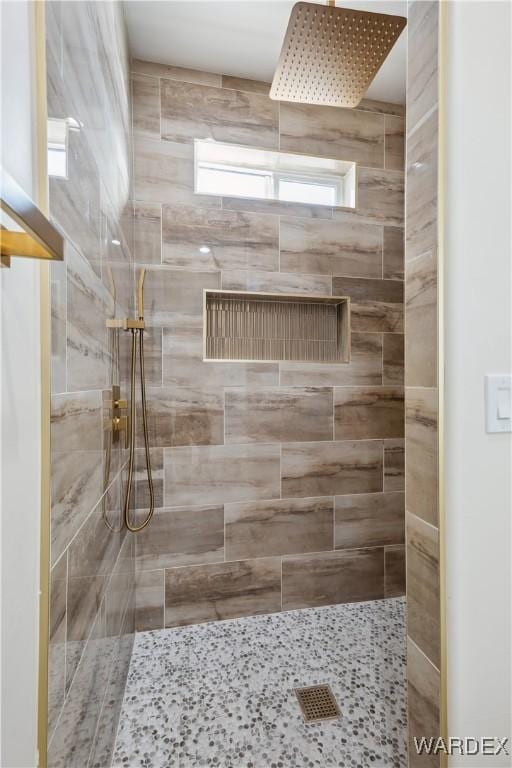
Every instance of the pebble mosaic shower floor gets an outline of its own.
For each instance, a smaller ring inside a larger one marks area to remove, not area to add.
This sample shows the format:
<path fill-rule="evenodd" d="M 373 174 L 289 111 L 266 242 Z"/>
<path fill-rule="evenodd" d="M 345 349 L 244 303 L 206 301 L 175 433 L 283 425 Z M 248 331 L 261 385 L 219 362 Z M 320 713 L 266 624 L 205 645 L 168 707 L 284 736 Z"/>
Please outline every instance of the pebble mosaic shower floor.
<path fill-rule="evenodd" d="M 406 761 L 405 599 L 400 598 L 292 611 L 136 634 L 112 766 L 128 768 L 198 768 L 206 765 L 221 768 L 305 768 L 333 766 L 340 768 L 403 768 Z M 323 683 L 329 683 L 341 709 L 341 719 L 305 724 L 293 688 Z"/>

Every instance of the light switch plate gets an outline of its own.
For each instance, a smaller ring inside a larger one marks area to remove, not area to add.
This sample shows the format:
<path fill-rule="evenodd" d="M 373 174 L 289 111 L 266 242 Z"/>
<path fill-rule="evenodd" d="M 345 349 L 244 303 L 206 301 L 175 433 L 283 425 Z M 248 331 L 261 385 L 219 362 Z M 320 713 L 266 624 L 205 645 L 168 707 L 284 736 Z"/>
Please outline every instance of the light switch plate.
<path fill-rule="evenodd" d="M 485 380 L 486 418 L 486 431 L 489 433 L 508 432 L 512 432 L 512 375 L 486 375 Z"/>

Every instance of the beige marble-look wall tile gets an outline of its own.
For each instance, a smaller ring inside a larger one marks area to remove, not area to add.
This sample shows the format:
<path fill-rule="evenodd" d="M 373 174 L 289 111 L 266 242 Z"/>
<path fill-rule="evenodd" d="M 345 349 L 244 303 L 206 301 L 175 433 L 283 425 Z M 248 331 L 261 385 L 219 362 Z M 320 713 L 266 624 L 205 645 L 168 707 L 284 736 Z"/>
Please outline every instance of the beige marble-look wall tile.
<path fill-rule="evenodd" d="M 377 280 L 358 278 L 333 277 L 333 294 L 340 296 L 349 296 L 351 300 L 351 327 L 353 331 L 390 332 L 403 332 L 403 316 L 404 312 L 403 283 L 393 280 Z"/>
<path fill-rule="evenodd" d="M 405 105 L 390 102 L 386 102 L 372 99 L 362 99 L 357 108 L 357 110 L 376 112 L 403 117 L 405 114 Z"/>
<path fill-rule="evenodd" d="M 133 480 L 134 484 L 135 494 L 134 500 L 136 509 L 148 509 L 150 502 L 147 478 L 145 448 L 140 448 L 135 450 L 135 471 Z M 163 507 L 163 448 L 150 448 L 150 456 L 155 507 L 157 509 Z"/>
<path fill-rule="evenodd" d="M 393 279 L 404 280 L 404 229 L 396 227 L 384 227 L 383 244 L 383 277 L 387 279 Z"/>
<path fill-rule="evenodd" d="M 134 196 L 137 201 L 145 202 L 198 205 L 203 207 L 220 208 L 222 198 L 211 195 L 195 195 L 194 190 L 194 176 L 193 145 L 144 137 L 135 137 L 134 144 Z"/>
<path fill-rule="evenodd" d="M 222 273 L 222 288 L 229 290 L 258 291 L 277 293 L 283 293 L 330 296 L 332 292 L 331 286 L 332 282 L 329 276 L 295 274 L 280 272 L 274 273 L 249 270 L 229 270 Z"/>
<path fill-rule="evenodd" d="M 169 140 L 179 142 L 192 142 L 196 139 L 207 139 L 277 149 L 279 140 L 278 131 L 278 103 L 271 101 L 266 95 L 162 79 L 161 84 L 161 115 L 162 137 Z"/>
<path fill-rule="evenodd" d="M 385 598 L 394 597 L 405 595 L 406 590 L 406 565 L 405 546 L 401 545 L 385 546 L 384 556 L 385 558 Z"/>
<path fill-rule="evenodd" d="M 258 557 L 330 550 L 333 548 L 333 498 L 288 499 L 225 505 L 226 560 L 237 560 Z"/>
<path fill-rule="evenodd" d="M 331 388 L 291 388 L 278 387 L 253 390 L 242 388 L 230 388 L 225 391 L 225 443 L 282 442 L 325 440 L 333 440 L 333 392 Z"/>
<path fill-rule="evenodd" d="M 116 636 L 121 632 L 124 619 L 129 607 L 134 602 L 135 580 L 135 534 L 125 532 L 122 545 L 105 592 L 105 607 L 106 631 L 109 636 Z"/>
<path fill-rule="evenodd" d="M 51 460 L 52 466 L 51 489 L 51 561 L 55 563 L 98 501 L 102 492 L 102 470 L 103 448 L 102 417 L 102 393 L 97 391 L 52 396 L 51 413 Z"/>
<path fill-rule="evenodd" d="M 133 126 L 134 134 L 160 138 L 160 82 L 158 78 L 144 75 L 132 74 L 132 81 Z"/>
<path fill-rule="evenodd" d="M 68 688 L 74 675 L 91 626 L 103 600 L 109 579 L 119 554 L 123 535 L 120 531 L 120 505 L 116 503 L 117 517 L 108 521 L 117 528 L 117 532 L 109 529 L 105 521 L 103 506 L 100 502 L 97 509 L 90 515 L 71 544 L 68 551 L 67 614 L 67 638 L 66 675 Z"/>
<path fill-rule="evenodd" d="M 153 267 L 147 269 L 144 290 L 145 322 L 151 326 L 161 326 L 168 327 L 190 318 L 197 319 L 198 323 L 202 322 L 203 300 L 203 290 L 207 288 L 211 289 L 220 288 L 220 273 L 206 272 L 190 272 L 183 270 L 177 270 L 166 267 Z"/>
<path fill-rule="evenodd" d="M 439 671 L 421 651 L 411 638 L 407 638 L 408 723 L 409 747 L 409 768 L 439 768 L 441 764 L 439 755 L 418 755 L 414 742 L 415 736 L 418 740 L 424 737 L 437 739 L 440 735 L 440 678 Z"/>
<path fill-rule="evenodd" d="M 401 439 L 384 440 L 384 491 L 400 491 L 405 489 L 405 440 Z"/>
<path fill-rule="evenodd" d="M 50 265 L 51 316 L 51 394 L 66 391 L 66 355 L 67 335 L 66 331 L 67 309 L 67 270 L 65 262 L 52 261 Z"/>
<path fill-rule="evenodd" d="M 403 386 L 404 380 L 404 334 L 393 334 L 383 333 L 383 384 L 393 384 Z"/>
<path fill-rule="evenodd" d="M 370 441 L 349 441 L 322 443 L 307 443 L 285 444 L 282 447 L 281 468 L 283 497 L 306 497 L 320 495 L 340 495 L 354 493 L 366 493 L 382 491 L 382 442 L 378 440 Z"/>
<path fill-rule="evenodd" d="M 383 598 L 384 592 L 384 557 L 382 548 L 376 548 L 284 557 L 282 567 L 282 595 L 283 611 L 309 607 Z"/>
<path fill-rule="evenodd" d="M 270 89 L 270 83 L 257 80 L 243 78 L 225 75 L 222 75 L 222 88 L 229 88 L 241 91 L 264 94 L 268 96 Z"/>
<path fill-rule="evenodd" d="M 163 206 L 163 262 L 172 266 L 201 271 L 228 269 L 251 269 L 275 271 L 279 269 L 279 217 L 253 213 L 204 209 L 193 206 Z M 206 248 L 210 249 L 205 254 L 200 250 Z"/>
<path fill-rule="evenodd" d="M 335 440 L 358 439 L 378 439 L 403 437 L 404 431 L 404 402 L 403 387 L 382 387 L 369 388 L 355 387 L 343 387 L 334 389 L 335 427 Z"/>
<path fill-rule="evenodd" d="M 152 327 L 146 323 L 143 338 L 145 375 L 146 386 L 158 387 L 162 385 L 162 371 L 163 367 L 162 354 L 162 327 Z M 120 343 L 120 364 L 121 376 L 120 376 L 122 396 L 129 395 L 131 366 L 132 344 L 131 334 L 126 334 L 121 330 Z M 139 342 L 137 342 L 136 351 L 138 372 L 139 348 Z M 137 371 L 137 387 L 139 386 L 138 379 L 139 374 Z M 134 313 L 125 313 L 130 315 Z"/>
<path fill-rule="evenodd" d="M 242 446 L 213 446 L 173 448 L 164 450 L 165 496 L 165 506 L 178 506 L 227 503 L 232 502 L 279 498 L 280 494 L 279 460 L 280 452 L 279 445 L 254 444 Z"/>
<path fill-rule="evenodd" d="M 165 572 L 163 569 L 150 571 L 143 570 L 137 572 L 136 581 L 136 594 L 135 627 L 138 632 L 164 628 L 164 606 L 165 584 Z"/>
<path fill-rule="evenodd" d="M 437 251 L 429 250 L 406 265 L 405 300 L 405 309 L 407 332 L 405 341 L 406 347 L 405 353 L 407 362 L 405 373 L 405 382 L 407 386 L 418 386 L 433 387 L 437 385 Z"/>
<path fill-rule="evenodd" d="M 280 106 L 280 150 L 286 152 L 298 152 L 316 156 L 326 156 L 330 158 L 356 162 L 369 167 L 382 168 L 384 164 L 384 118 L 380 114 L 341 108 L 282 102 Z"/>
<path fill-rule="evenodd" d="M 404 136 L 405 128 L 405 118 L 386 115 L 384 119 L 385 123 L 385 168 L 389 170 L 404 170 L 405 164 L 405 140 Z"/>
<path fill-rule="evenodd" d="M 339 220 L 333 221 L 282 217 L 280 223 L 280 267 L 283 272 L 293 272 L 309 274 L 343 275 L 376 278 L 380 278 L 382 274 L 382 227 L 358 223 L 352 219 L 348 221 Z"/>
<path fill-rule="evenodd" d="M 423 2 L 410 3 L 408 15 L 408 43 L 409 51 L 415 54 L 408 57 L 407 99 L 407 133 L 409 133 L 419 121 L 438 102 L 438 27 L 439 5 L 435 0 L 427 0 Z"/>
<path fill-rule="evenodd" d="M 382 381 L 382 333 L 351 333 L 351 360 L 348 364 L 280 363 L 280 383 L 284 386 L 339 386 L 362 385 L 380 385 Z"/>
<path fill-rule="evenodd" d="M 162 247 L 161 241 L 162 237 L 161 210 L 161 205 L 158 203 L 140 203 L 136 202 L 134 205 L 134 259 L 137 264 L 160 264 Z"/>
<path fill-rule="evenodd" d="M 147 418 L 150 447 L 160 447 L 222 444 L 224 440 L 224 391 L 206 386 L 147 388 Z M 142 430 L 138 431 L 138 447 L 143 448 L 143 437 Z"/>
<path fill-rule="evenodd" d="M 170 627 L 220 619 L 228 619 L 243 616 L 275 612 L 281 609 L 281 559 L 276 557 L 171 569 L 166 570 L 165 626 Z"/>
<path fill-rule="evenodd" d="M 224 514 L 223 505 L 217 506 L 169 508 L 155 511 L 151 524 L 139 533 L 136 542 L 136 566 L 138 570 L 154 570 L 162 568 L 218 562 L 224 560 Z"/>
<path fill-rule="evenodd" d="M 193 334 L 175 334 L 170 330 L 164 328 L 163 345 L 164 386 L 187 386 L 192 385 L 196 382 L 204 382 L 206 386 L 241 386 L 248 387 L 271 386 L 279 384 L 279 365 L 272 363 L 255 363 L 203 362 L 203 341 L 201 332 Z"/>
<path fill-rule="evenodd" d="M 361 167 L 359 166 L 357 176 L 357 210 L 358 214 L 370 220 L 392 226 L 402 226 L 404 218 L 404 172 Z"/>
<path fill-rule="evenodd" d="M 67 386 L 70 391 L 101 389 L 107 385 L 107 374 L 110 363 L 106 319 L 114 315 L 114 303 L 112 297 L 99 277 L 92 268 L 87 260 L 71 247 L 66 246 L 67 284 Z"/>
<path fill-rule="evenodd" d="M 104 611 L 99 611 L 91 629 L 91 633 L 84 650 L 83 655 L 67 697 L 64 708 L 58 721 L 48 752 L 48 765 L 52 768 L 67 768 L 87 765 L 91 751 L 107 683 L 112 651 L 110 638 L 105 637 L 105 622 Z"/>
<path fill-rule="evenodd" d="M 204 85 L 219 86 L 221 85 L 222 76 L 218 74 L 196 70 L 137 59 L 131 61 L 131 69 L 133 73 L 136 73 L 169 79 Z"/>
<path fill-rule="evenodd" d="M 406 520 L 407 568 L 408 634 L 418 646 L 439 669 L 440 663 L 440 616 L 439 593 L 439 533 L 437 528 L 407 511 Z"/>
<path fill-rule="evenodd" d="M 438 515 L 438 458 L 437 435 L 438 393 L 436 389 L 418 388 L 406 388 L 405 400 L 406 442 L 407 459 L 406 466 L 407 507 L 409 511 L 433 525 L 437 525 Z"/>
<path fill-rule="evenodd" d="M 295 216 L 303 218 L 312 218 L 329 219 L 333 218 L 333 209 L 331 206 L 300 203 L 285 201 L 265 200 L 253 198 L 222 197 L 222 208 L 226 210 L 234 210 L 288 216 Z"/>
<path fill-rule="evenodd" d="M 391 493 L 360 494 L 344 496 L 336 496 L 335 501 L 335 528 L 334 533 L 335 549 L 345 549 L 381 546 L 393 544 L 403 544 L 404 540 L 405 517 L 404 494 L 401 492 Z"/>
<path fill-rule="evenodd" d="M 438 113 L 437 109 L 408 136 L 407 149 L 407 189 L 406 234 L 407 241 L 406 260 L 412 262 L 426 252 L 436 247 L 437 243 L 438 147 Z"/>
<path fill-rule="evenodd" d="M 50 613 L 48 660 L 48 734 L 49 740 L 53 734 L 60 711 L 64 702 L 66 687 L 66 603 L 67 581 L 67 555 L 64 554 L 50 572 Z"/>

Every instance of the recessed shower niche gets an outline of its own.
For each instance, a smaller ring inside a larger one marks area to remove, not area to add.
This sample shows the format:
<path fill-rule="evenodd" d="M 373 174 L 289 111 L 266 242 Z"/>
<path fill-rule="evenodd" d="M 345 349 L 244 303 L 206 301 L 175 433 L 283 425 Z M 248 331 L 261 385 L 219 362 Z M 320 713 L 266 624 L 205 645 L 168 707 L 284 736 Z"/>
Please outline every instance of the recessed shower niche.
<path fill-rule="evenodd" d="M 205 361 L 240 361 L 263 362 L 295 361 L 299 362 L 350 363 L 350 298 L 338 296 L 315 296 L 229 291 L 205 290 L 203 303 L 204 333 L 203 357 Z"/>

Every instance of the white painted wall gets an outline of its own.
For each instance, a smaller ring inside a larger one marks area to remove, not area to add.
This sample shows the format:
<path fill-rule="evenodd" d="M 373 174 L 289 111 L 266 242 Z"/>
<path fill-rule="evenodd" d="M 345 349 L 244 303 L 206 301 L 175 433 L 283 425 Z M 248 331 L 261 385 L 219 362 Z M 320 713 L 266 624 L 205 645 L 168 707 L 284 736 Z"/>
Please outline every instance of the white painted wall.
<path fill-rule="evenodd" d="M 4 768 L 31 768 L 36 762 L 38 615 L 40 488 L 40 347 L 39 322 L 39 266 L 30 260 L 13 259 L 11 269 L 0 269 L 1 395 L 0 424 L 1 428 L 0 457 L 1 513 L 0 517 L 1 599 L 0 765 Z M 1 41 L 1 163 L 29 194 L 35 196 L 34 182 L 33 131 L 35 127 L 33 9 L 27 0 L 7 1 L 0 2 Z"/>
<path fill-rule="evenodd" d="M 450 2 L 447 7 L 446 72 L 446 205 L 445 280 L 446 377 L 445 442 L 447 545 L 447 581 L 448 725 L 451 736 L 510 736 L 511 715 L 511 510 L 512 434 L 485 434 L 484 374 L 512 371 L 511 162 L 511 5 L 507 2 Z M 478 757 L 451 758 L 450 765 L 480 768 L 512 765 L 512 757 Z"/>

